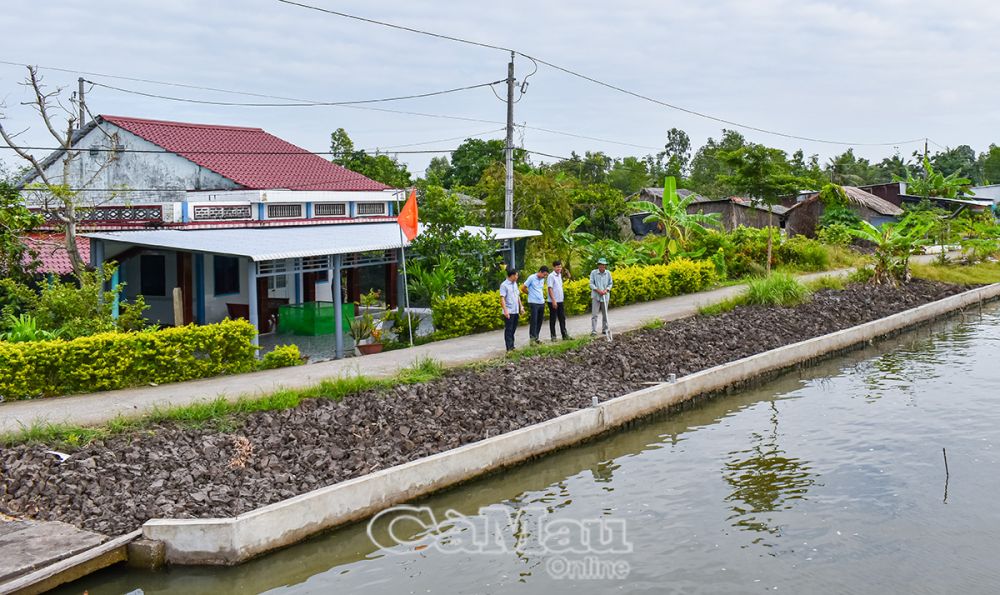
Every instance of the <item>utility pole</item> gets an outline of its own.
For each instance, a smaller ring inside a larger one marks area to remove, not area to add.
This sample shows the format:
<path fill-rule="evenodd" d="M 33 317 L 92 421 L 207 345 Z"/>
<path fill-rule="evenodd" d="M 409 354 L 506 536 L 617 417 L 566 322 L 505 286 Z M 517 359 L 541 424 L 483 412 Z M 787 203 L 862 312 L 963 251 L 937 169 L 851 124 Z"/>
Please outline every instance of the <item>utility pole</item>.
<path fill-rule="evenodd" d="M 514 228 L 513 213 L 514 179 L 513 170 L 514 116 L 514 87 L 515 83 L 514 74 L 514 52 L 512 51 L 510 61 L 508 65 L 507 88 L 507 113 L 505 159 L 506 180 L 505 185 L 505 195 L 504 228 Z"/>
<path fill-rule="evenodd" d="M 78 105 L 79 111 L 78 128 L 82 129 L 85 122 L 86 113 L 84 93 L 84 78 L 80 77 L 78 79 Z"/>

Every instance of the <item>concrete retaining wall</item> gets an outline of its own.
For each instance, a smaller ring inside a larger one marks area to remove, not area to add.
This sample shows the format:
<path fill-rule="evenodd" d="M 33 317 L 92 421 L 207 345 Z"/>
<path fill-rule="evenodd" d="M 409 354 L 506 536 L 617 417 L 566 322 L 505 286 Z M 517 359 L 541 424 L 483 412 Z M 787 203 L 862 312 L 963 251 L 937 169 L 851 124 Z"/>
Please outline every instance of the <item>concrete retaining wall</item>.
<path fill-rule="evenodd" d="M 296 543 L 315 533 L 350 522 L 362 520 L 386 508 L 508 466 L 587 440 L 627 423 L 677 405 L 703 394 L 716 392 L 900 330 L 1000 296 L 1000 283 L 976 289 L 875 321 L 738 360 L 680 378 L 675 383 L 658 385 L 544 422 L 294 497 L 233 518 L 182 520 L 153 519 L 143 525 L 143 536 L 166 543 L 166 559 L 171 564 L 225 565 L 238 564 L 270 550 Z"/>

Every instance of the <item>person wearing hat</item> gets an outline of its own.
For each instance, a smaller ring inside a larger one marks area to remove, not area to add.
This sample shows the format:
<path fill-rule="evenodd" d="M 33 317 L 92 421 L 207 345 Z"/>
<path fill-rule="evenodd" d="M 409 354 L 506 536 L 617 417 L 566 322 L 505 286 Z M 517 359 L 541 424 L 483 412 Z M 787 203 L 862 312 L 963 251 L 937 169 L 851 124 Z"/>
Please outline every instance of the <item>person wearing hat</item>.
<path fill-rule="evenodd" d="M 518 273 L 512 266 L 506 270 L 507 278 L 501 285 L 499 291 L 502 310 L 504 318 L 504 335 L 507 352 L 514 350 L 514 339 L 519 320 L 519 316 L 522 309 L 521 299 L 517 281 Z"/>
<path fill-rule="evenodd" d="M 612 288 L 613 281 L 611 273 L 607 269 L 608 261 L 603 257 L 598 259 L 597 264 L 597 268 L 590 273 L 589 286 L 591 291 L 592 309 L 592 318 L 591 316 L 592 329 L 591 336 L 596 336 L 597 332 L 596 329 L 598 312 L 602 313 L 602 333 L 606 335 L 609 329 L 608 322 L 607 307 L 605 299 L 610 299 L 609 295 Z"/>

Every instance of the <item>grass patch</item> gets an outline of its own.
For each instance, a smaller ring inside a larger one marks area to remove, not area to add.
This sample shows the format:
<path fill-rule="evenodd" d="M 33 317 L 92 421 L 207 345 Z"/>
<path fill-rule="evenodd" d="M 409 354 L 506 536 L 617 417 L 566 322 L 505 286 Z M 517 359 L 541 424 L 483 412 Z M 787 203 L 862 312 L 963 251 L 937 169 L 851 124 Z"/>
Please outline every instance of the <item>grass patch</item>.
<path fill-rule="evenodd" d="M 76 447 L 119 434 L 146 430 L 155 424 L 172 422 L 191 427 L 199 427 L 209 424 L 223 431 L 235 429 L 239 424 L 239 416 L 260 412 L 296 408 L 304 399 L 317 398 L 340 400 L 346 396 L 374 389 L 388 388 L 396 385 L 422 383 L 441 377 L 445 371 L 444 365 L 430 358 L 422 358 L 409 367 L 401 369 L 395 376 L 385 379 L 377 379 L 364 376 L 352 376 L 323 381 L 312 387 L 301 389 L 286 389 L 258 397 L 241 397 L 232 402 L 221 397 L 186 405 L 154 409 L 146 415 L 137 419 L 118 417 L 101 426 L 87 427 L 69 424 L 35 423 L 18 431 L 0 436 L 0 444 L 7 446 L 28 442 L 41 443 L 57 447 Z"/>
<path fill-rule="evenodd" d="M 835 275 L 825 276 L 810 281 L 805 284 L 806 288 L 812 293 L 822 290 L 832 290 L 839 291 L 844 289 L 848 282 L 846 277 Z"/>
<path fill-rule="evenodd" d="M 661 320 L 657 319 L 652 319 L 646 322 L 640 327 L 644 330 L 657 330 L 663 327 L 665 323 Z"/>
<path fill-rule="evenodd" d="M 969 265 L 951 264 L 942 265 L 938 264 L 911 264 L 911 272 L 914 277 L 934 281 L 962 285 L 982 285 L 1000 282 L 1000 263 L 994 262 L 986 262 Z"/>
<path fill-rule="evenodd" d="M 705 306 L 699 309 L 700 314 L 710 316 L 728 312 L 739 306 L 749 305 L 772 306 L 792 306 L 800 304 L 808 300 L 811 294 L 810 290 L 793 276 L 783 272 L 774 272 L 768 277 L 750 279 L 747 283 L 747 289 L 741 294 L 712 305 Z"/>
<path fill-rule="evenodd" d="M 590 337 L 581 337 L 550 343 L 540 343 L 522 348 L 508 353 L 506 356 L 506 361 L 518 361 L 525 358 L 539 356 L 551 356 L 563 354 L 574 349 L 584 346 L 592 340 Z"/>

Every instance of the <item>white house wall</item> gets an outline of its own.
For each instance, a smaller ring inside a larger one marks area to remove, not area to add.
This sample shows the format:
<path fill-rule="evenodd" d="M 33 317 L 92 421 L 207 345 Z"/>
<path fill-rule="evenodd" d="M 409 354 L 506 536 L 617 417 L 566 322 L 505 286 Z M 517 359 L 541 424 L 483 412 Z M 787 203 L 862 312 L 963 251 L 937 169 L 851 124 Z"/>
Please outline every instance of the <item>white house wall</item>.
<path fill-rule="evenodd" d="M 206 295 L 205 302 L 205 309 L 206 323 L 215 323 L 220 322 L 228 316 L 227 303 L 249 304 L 249 298 L 246 269 L 248 260 L 244 258 L 239 258 L 240 293 L 219 296 L 215 296 L 214 277 L 214 257 L 210 255 L 204 255 L 204 286 Z"/>
<path fill-rule="evenodd" d="M 135 192 L 82 192 L 79 198 L 84 205 L 125 204 L 141 204 L 184 200 L 186 190 L 231 190 L 240 188 L 236 183 L 150 142 L 110 123 L 103 123 L 104 131 L 96 127 L 74 145 L 81 150 L 71 166 L 68 184 L 73 188 L 80 188 L 89 182 L 88 188 L 97 189 L 126 188 Z M 103 171 L 98 170 L 106 163 L 110 153 L 102 151 L 92 156 L 88 148 L 110 149 L 113 145 L 104 132 L 117 135 L 119 144 L 129 149 L 154 152 L 119 152 Z M 59 159 L 46 169 L 46 174 L 53 183 L 63 183 L 63 160 Z M 41 202 L 35 193 L 26 193 L 29 204 L 37 205 Z M 177 191 L 151 190 L 176 187 Z"/>

